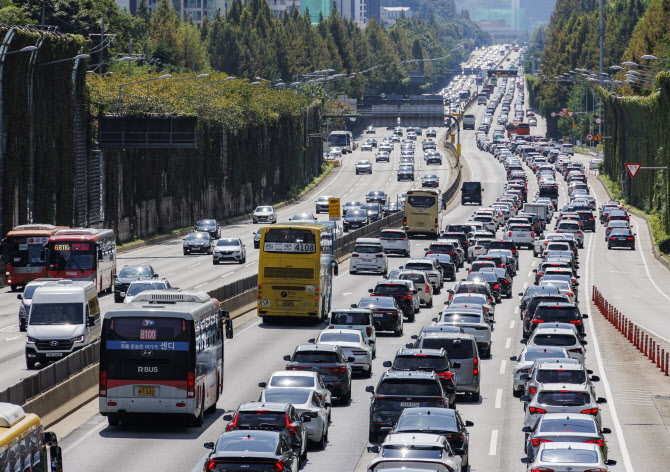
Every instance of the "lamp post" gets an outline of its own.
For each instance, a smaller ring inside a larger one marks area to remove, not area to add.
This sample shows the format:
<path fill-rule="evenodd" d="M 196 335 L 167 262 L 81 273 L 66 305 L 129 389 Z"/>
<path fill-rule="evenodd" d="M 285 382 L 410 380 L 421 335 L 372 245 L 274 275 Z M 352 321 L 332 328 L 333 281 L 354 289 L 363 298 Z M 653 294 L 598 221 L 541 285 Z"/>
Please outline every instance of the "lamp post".
<path fill-rule="evenodd" d="M 122 102 L 122 90 L 126 87 L 130 85 L 134 85 L 136 84 L 149 82 L 163 79 L 172 78 L 172 75 L 168 74 L 164 74 L 164 75 L 157 77 L 140 81 L 131 82 L 119 85 L 118 96 L 118 113 L 121 114 Z"/>
<path fill-rule="evenodd" d="M 644 55 L 640 57 L 643 59 L 661 61 L 666 62 L 670 62 L 670 59 L 659 58 L 653 55 Z"/>
<path fill-rule="evenodd" d="M 206 86 L 218 83 L 226 82 L 232 80 L 236 78 L 233 76 L 226 77 L 228 78 L 212 81 L 203 83 L 197 86 Z"/>

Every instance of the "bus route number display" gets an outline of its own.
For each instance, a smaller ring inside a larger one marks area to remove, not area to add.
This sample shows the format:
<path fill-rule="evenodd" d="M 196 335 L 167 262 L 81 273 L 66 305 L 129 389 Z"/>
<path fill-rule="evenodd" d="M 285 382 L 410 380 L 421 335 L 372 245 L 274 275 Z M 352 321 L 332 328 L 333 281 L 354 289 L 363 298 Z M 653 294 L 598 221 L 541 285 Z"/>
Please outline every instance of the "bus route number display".
<path fill-rule="evenodd" d="M 71 244 L 54 244 L 54 251 L 88 251 L 90 246 L 88 244 L 76 243 Z"/>
<path fill-rule="evenodd" d="M 270 252 L 302 253 L 316 253 L 316 245 L 309 243 L 298 243 L 266 242 L 264 245 L 264 250 Z"/>

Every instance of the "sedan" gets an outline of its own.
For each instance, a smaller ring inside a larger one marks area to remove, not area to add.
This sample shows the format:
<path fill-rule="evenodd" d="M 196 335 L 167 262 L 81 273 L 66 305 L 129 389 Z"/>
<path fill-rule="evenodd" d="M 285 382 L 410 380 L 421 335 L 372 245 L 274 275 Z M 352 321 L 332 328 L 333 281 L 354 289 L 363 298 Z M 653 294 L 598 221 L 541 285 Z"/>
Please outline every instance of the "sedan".
<path fill-rule="evenodd" d="M 379 191 L 370 191 L 366 196 L 366 202 L 369 203 L 376 203 L 385 204 L 387 200 L 387 196 L 385 192 L 383 191 L 377 190 Z"/>
<path fill-rule="evenodd" d="M 330 152 L 331 155 L 335 158 L 341 158 L 342 156 L 342 149 L 339 147 L 333 147 Z"/>
<path fill-rule="evenodd" d="M 368 160 L 361 160 L 363 161 L 358 161 L 355 166 L 355 169 L 356 175 L 363 173 L 368 174 L 372 174 L 372 166 L 370 161 Z"/>
<path fill-rule="evenodd" d="M 440 435 L 416 433 L 398 433 L 388 436 L 381 447 L 373 446 L 368 448 L 368 452 L 379 453 L 368 465 L 368 471 L 373 472 L 391 470 L 417 470 L 450 471 L 462 471 L 462 457 L 457 454 L 463 451 L 454 452 L 446 438 Z"/>
<path fill-rule="evenodd" d="M 328 412 L 328 418 L 330 419 L 331 408 L 332 404 L 332 397 L 330 392 L 326 387 L 324 381 L 319 373 L 310 371 L 286 371 L 276 371 L 272 373 L 268 382 L 263 382 L 259 383 L 259 387 L 263 388 L 270 387 L 276 389 L 280 388 L 303 389 L 315 390 L 319 399 L 326 408 Z"/>
<path fill-rule="evenodd" d="M 635 250 L 635 235 L 630 228 L 613 228 L 607 240 L 607 246 L 609 250 L 615 247 L 626 247 Z"/>
<path fill-rule="evenodd" d="M 533 461 L 527 463 L 527 471 L 538 470 L 536 471 L 552 470 L 556 472 L 584 471 L 588 470 L 601 471 L 607 471 L 609 466 L 616 465 L 617 462 L 613 460 L 605 460 L 597 443 L 553 442 L 541 444 Z"/>
<path fill-rule="evenodd" d="M 516 362 L 513 368 L 513 395 L 517 397 L 524 394 L 526 379 L 535 362 L 539 359 L 566 359 L 569 357 L 566 349 L 561 347 L 545 346 L 530 346 L 523 349 L 519 356 L 513 356 L 509 359 Z"/>
<path fill-rule="evenodd" d="M 258 206 L 254 211 L 252 217 L 254 224 L 262 222 L 276 223 L 277 219 L 277 213 L 272 206 Z"/>
<path fill-rule="evenodd" d="M 380 150 L 376 155 L 375 157 L 375 161 L 378 162 L 390 162 L 390 154 L 389 152 L 384 150 Z"/>
<path fill-rule="evenodd" d="M 360 228 L 369 224 L 370 219 L 366 210 L 361 208 L 359 209 L 352 209 L 347 211 L 344 217 L 343 222 L 343 226 L 344 232 L 348 232 L 351 229 L 356 229 Z"/>
<path fill-rule="evenodd" d="M 361 151 L 372 151 L 372 145 L 370 142 L 366 141 L 367 142 L 362 143 L 360 147 Z"/>
<path fill-rule="evenodd" d="M 221 237 L 221 231 L 220 227 L 218 223 L 215 219 L 204 219 L 196 222 L 194 226 L 194 231 L 199 232 L 208 232 L 213 239 L 217 239 Z"/>
<path fill-rule="evenodd" d="M 295 451 L 287 440 L 282 432 L 259 430 L 236 431 L 224 432 L 216 443 L 212 442 L 205 443 L 205 447 L 211 450 L 204 461 L 203 472 L 207 472 L 211 470 L 218 470 L 222 467 L 234 470 L 241 470 L 252 467 L 264 468 L 268 463 L 275 464 L 274 470 L 280 472 L 298 472 L 300 462 L 299 451 Z"/>
<path fill-rule="evenodd" d="M 591 393 L 591 386 L 584 384 L 544 383 L 538 386 L 537 393 L 533 396 L 522 396 L 521 400 L 528 403 L 525 414 L 524 426 L 528 426 L 533 427 L 537 422 L 541 416 L 547 413 L 575 413 L 592 415 L 599 424 L 601 424 L 601 418 L 599 405 L 607 403 L 606 399 L 601 397 L 595 398 Z"/>
<path fill-rule="evenodd" d="M 184 239 L 183 248 L 183 254 L 186 255 L 197 252 L 211 254 L 212 252 L 212 246 L 213 240 L 208 232 L 192 232 Z"/>
<path fill-rule="evenodd" d="M 422 177 L 422 187 L 426 187 L 437 188 L 439 187 L 439 178 L 437 175 L 433 174 L 427 174 Z"/>
<path fill-rule="evenodd" d="M 325 329 L 320 334 L 316 341 L 320 345 L 326 344 L 339 346 L 345 356 L 349 358 L 353 357 L 354 359 L 350 364 L 354 372 L 362 372 L 368 379 L 372 374 L 372 357 L 373 359 L 372 349 L 367 343 L 361 332 L 355 329 Z"/>
<path fill-rule="evenodd" d="M 306 212 L 302 213 L 297 213 L 292 216 L 289 220 L 290 221 L 297 222 L 295 221 L 300 221 L 308 223 L 317 222 L 318 220 L 312 213 Z"/>
<path fill-rule="evenodd" d="M 216 265 L 224 261 L 232 261 L 241 264 L 246 263 L 246 249 L 240 238 L 226 238 L 218 241 L 214 247 L 213 252 L 213 264 Z"/>
<path fill-rule="evenodd" d="M 260 227 L 259 229 L 252 233 L 253 235 L 253 241 L 254 249 L 259 249 L 260 245 L 262 230 Z"/>

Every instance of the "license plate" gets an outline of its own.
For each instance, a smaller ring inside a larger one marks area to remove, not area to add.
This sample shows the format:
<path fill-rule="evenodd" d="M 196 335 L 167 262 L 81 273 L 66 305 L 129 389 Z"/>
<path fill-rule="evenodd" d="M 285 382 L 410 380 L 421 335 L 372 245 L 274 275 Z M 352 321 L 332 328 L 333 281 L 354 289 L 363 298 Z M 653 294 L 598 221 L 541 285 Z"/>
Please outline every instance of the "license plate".
<path fill-rule="evenodd" d="M 57 352 L 48 352 L 47 354 L 46 352 L 46 357 L 62 357 L 63 355 L 63 353 Z"/>
<path fill-rule="evenodd" d="M 421 403 L 417 402 L 402 402 L 401 401 L 400 406 L 404 408 L 408 408 L 419 407 Z"/>
<path fill-rule="evenodd" d="M 296 301 L 290 300 L 278 300 L 277 303 L 278 306 L 285 307 L 293 307 L 296 305 Z"/>
<path fill-rule="evenodd" d="M 424 227 L 425 225 L 425 223 L 421 222 L 417 223 L 417 226 L 420 227 Z"/>
<path fill-rule="evenodd" d="M 156 396 L 156 387 L 154 386 L 139 386 L 137 392 L 138 396 Z"/>
<path fill-rule="evenodd" d="M 385 315 L 381 314 L 373 314 L 373 317 L 376 318 L 381 318 Z"/>

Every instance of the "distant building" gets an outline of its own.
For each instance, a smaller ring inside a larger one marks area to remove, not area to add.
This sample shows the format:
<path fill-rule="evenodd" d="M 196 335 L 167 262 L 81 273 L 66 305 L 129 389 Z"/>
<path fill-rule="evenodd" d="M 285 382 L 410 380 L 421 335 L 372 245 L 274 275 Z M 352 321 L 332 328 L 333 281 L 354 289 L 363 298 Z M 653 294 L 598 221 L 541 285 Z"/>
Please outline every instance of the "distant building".
<path fill-rule="evenodd" d="M 270 8 L 276 18 L 280 18 L 284 11 L 289 10 L 296 8 L 302 12 L 301 5 L 301 0 L 267 0 Z M 313 10 L 310 7 L 310 17 Z M 317 13 L 317 21 L 318 19 L 318 11 Z"/>
<path fill-rule="evenodd" d="M 471 14 L 471 20 L 477 24 L 482 30 L 487 31 L 495 42 L 502 43 L 516 42 L 521 34 L 527 31 L 526 10 L 519 7 L 519 0 L 512 0 L 512 8 L 473 8 Z"/>
<path fill-rule="evenodd" d="M 337 8 L 338 13 L 342 18 L 351 19 L 363 28 L 371 18 L 375 17 L 380 22 L 380 0 L 300 0 L 300 10 L 302 14 L 308 9 L 313 24 L 318 23 L 319 15 L 322 14 L 324 18 L 328 18 L 332 13 L 333 2 Z"/>
<path fill-rule="evenodd" d="M 381 22 L 385 24 L 386 26 L 390 26 L 394 24 L 398 18 L 402 16 L 407 17 L 411 17 L 411 11 L 410 7 L 381 7 Z"/>
<path fill-rule="evenodd" d="M 200 24 L 205 16 L 213 18 L 219 9 L 224 15 L 233 0 L 171 0 L 175 9 L 179 14 L 182 20 L 187 20 L 189 16 L 192 16 L 195 23 Z M 121 8 L 126 8 L 131 14 L 135 15 L 140 4 L 140 0 L 116 0 L 117 5 Z M 147 0 L 148 7 L 150 12 L 155 13 L 159 0 Z"/>
<path fill-rule="evenodd" d="M 333 2 L 329 0 L 300 0 L 298 4 L 301 14 L 304 14 L 308 9 L 312 24 L 318 23 L 320 15 L 323 15 L 324 19 L 329 18 L 331 14 L 332 6 Z M 338 0 L 338 9 L 340 6 L 340 1 Z"/>

